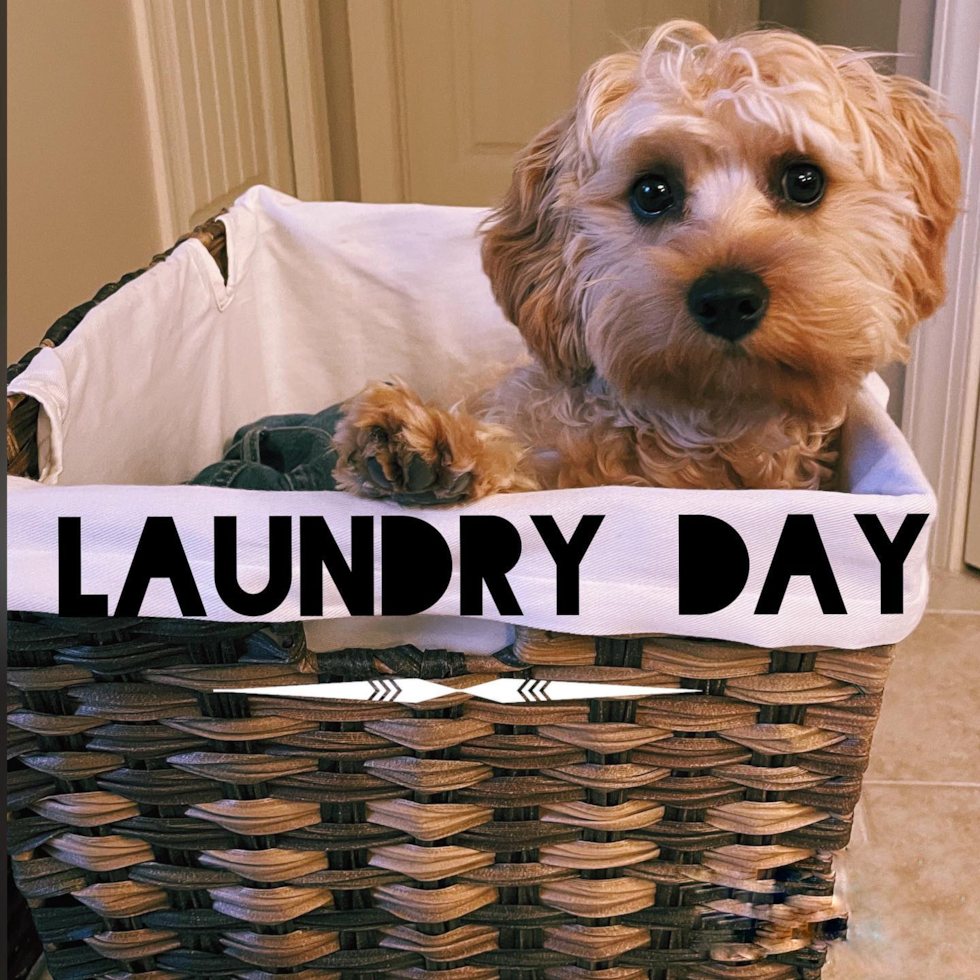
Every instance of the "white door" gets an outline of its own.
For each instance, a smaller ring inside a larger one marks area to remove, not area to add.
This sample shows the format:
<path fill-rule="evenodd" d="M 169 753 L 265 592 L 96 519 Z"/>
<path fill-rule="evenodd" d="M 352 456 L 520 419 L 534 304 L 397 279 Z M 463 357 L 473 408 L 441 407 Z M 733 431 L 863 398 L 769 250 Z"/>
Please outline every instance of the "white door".
<path fill-rule="evenodd" d="M 675 17 L 700 20 L 720 35 L 751 25 L 758 19 L 759 0 L 435 0 L 348 0 L 352 85 L 362 200 L 401 201 L 461 205 L 487 205 L 499 200 L 508 186 L 514 154 L 529 138 L 572 105 L 579 77 L 594 60 L 623 46 L 624 38 Z"/>

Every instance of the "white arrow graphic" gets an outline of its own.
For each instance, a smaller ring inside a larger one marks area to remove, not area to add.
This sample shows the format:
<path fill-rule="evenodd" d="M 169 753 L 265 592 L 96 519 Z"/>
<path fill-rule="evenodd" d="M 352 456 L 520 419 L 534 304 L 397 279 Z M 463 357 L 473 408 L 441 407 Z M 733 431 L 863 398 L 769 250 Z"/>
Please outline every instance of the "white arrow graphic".
<path fill-rule="evenodd" d="M 701 693 L 696 689 L 689 689 L 564 681 L 514 678 L 501 678 L 496 680 L 466 688 L 466 693 L 501 704 L 528 703 L 571 700 L 672 695 L 682 693 Z"/>
<path fill-rule="evenodd" d="M 454 693 L 458 690 L 428 680 L 416 678 L 380 678 L 372 680 L 264 687 L 215 689 L 215 693 L 236 693 L 271 696 L 288 696 L 305 698 L 334 699 L 383 702 L 419 703 Z"/>
<path fill-rule="evenodd" d="M 465 688 L 453 688 L 427 680 L 415 678 L 383 678 L 371 680 L 267 687 L 215 689 L 215 693 L 228 693 L 384 702 L 419 703 L 455 693 L 464 693 L 501 704 L 534 703 L 572 700 L 659 696 L 702 692 L 697 689 L 658 687 L 519 678 L 502 678 Z"/>

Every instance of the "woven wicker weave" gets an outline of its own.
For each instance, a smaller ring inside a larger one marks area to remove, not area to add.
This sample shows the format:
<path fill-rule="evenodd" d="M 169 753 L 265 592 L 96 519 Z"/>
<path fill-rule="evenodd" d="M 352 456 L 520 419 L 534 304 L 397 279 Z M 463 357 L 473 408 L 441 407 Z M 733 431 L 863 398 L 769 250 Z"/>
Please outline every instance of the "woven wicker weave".
<path fill-rule="evenodd" d="M 17 885 L 27 898 L 55 980 L 153 980 L 221 976 L 260 980 L 287 973 L 309 980 L 819 980 L 828 941 L 844 932 L 845 920 L 833 897 L 832 853 L 847 842 L 892 651 L 769 650 L 673 637 L 598 639 L 519 631 L 515 645 L 489 657 L 403 648 L 310 654 L 299 627 L 135 619 L 79 620 L 13 613 L 9 627 L 8 799 L 10 846 Z M 386 676 L 437 678 L 453 686 L 508 676 L 697 687 L 703 695 L 500 706 L 459 693 L 417 706 L 212 693 L 216 690 Z M 8 471 L 36 474 L 36 405 L 8 399 Z M 197 230 L 221 262 L 223 225 Z"/>

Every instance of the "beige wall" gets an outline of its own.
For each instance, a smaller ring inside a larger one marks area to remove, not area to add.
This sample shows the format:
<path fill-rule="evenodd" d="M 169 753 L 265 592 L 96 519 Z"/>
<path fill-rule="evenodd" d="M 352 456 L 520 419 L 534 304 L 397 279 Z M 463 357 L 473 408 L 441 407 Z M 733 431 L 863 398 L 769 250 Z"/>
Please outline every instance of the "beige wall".
<path fill-rule="evenodd" d="M 896 0 L 785 0 L 760 0 L 760 20 L 780 24 L 805 33 L 818 42 L 890 51 L 895 50 L 898 36 L 900 3 Z"/>
<path fill-rule="evenodd" d="M 52 321 L 72 307 L 91 298 L 99 287 L 144 264 L 160 247 L 149 150 L 129 0 L 9 0 L 8 9 L 8 362 L 14 361 L 36 344 Z"/>

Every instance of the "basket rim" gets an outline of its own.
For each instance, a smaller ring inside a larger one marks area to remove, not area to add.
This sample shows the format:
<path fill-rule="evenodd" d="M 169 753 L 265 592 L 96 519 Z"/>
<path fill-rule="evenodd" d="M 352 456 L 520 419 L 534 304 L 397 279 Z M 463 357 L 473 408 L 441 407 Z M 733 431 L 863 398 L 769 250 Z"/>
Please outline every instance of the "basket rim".
<path fill-rule="evenodd" d="M 226 284 L 228 277 L 228 261 L 226 227 L 220 217 L 228 212 L 223 208 L 219 213 L 180 237 L 171 248 L 155 255 L 146 265 L 99 289 L 92 299 L 75 307 L 59 318 L 49 327 L 40 343 L 7 368 L 7 384 L 26 370 L 33 359 L 45 348 L 54 348 L 64 342 L 93 309 L 124 286 L 170 256 L 179 245 L 191 239 L 201 242 L 216 264 Z M 39 478 L 38 465 L 37 430 L 40 405 L 36 400 L 22 392 L 7 395 L 7 475 L 22 476 L 35 480 Z"/>

